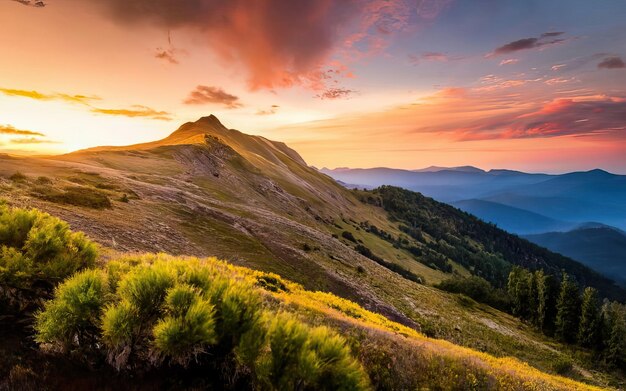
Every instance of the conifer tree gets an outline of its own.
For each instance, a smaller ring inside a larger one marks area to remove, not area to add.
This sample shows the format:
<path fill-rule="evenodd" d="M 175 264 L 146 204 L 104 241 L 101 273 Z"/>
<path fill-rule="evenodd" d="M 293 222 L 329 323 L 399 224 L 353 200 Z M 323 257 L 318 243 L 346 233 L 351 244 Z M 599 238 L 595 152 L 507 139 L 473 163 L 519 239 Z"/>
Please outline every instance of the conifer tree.
<path fill-rule="evenodd" d="M 608 335 L 606 336 L 605 349 L 604 353 L 606 361 L 608 364 L 618 368 L 626 365 L 626 309 L 622 306 L 616 303 L 610 303 L 605 306 L 605 315 Z"/>
<path fill-rule="evenodd" d="M 547 275 L 543 270 L 535 271 L 535 278 L 537 289 L 537 305 L 536 326 L 545 333 L 549 335 L 553 334 L 556 309 L 556 301 L 558 294 L 559 287 L 555 278 L 551 275 Z"/>
<path fill-rule="evenodd" d="M 584 291 L 582 296 L 581 313 L 578 335 L 578 343 L 582 346 L 597 349 L 601 348 L 600 342 L 601 328 L 598 294 L 595 288 L 587 287 Z"/>
<path fill-rule="evenodd" d="M 555 331 L 556 337 L 565 342 L 572 343 L 577 340 L 580 315 L 580 302 L 579 289 L 577 283 L 564 272 L 556 308 L 557 312 L 555 322 Z"/>
<path fill-rule="evenodd" d="M 531 273 L 527 270 L 515 265 L 510 273 L 507 288 L 508 292 L 512 300 L 512 313 L 515 315 L 527 320 L 531 319 L 531 315 L 535 309 L 531 307 L 532 303 L 531 297 L 533 282 L 532 284 L 533 277 Z"/>
<path fill-rule="evenodd" d="M 526 282 L 528 286 L 528 290 L 527 315 L 527 320 L 531 321 L 533 324 L 537 324 L 538 310 L 538 289 L 537 282 L 535 274 L 529 271 L 526 271 Z"/>

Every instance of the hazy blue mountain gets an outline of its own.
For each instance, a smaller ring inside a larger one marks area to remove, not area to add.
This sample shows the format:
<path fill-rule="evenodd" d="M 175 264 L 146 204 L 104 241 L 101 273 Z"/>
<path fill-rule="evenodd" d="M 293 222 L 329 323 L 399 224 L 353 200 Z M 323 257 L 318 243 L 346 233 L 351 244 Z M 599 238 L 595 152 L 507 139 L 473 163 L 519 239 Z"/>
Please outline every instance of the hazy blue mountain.
<path fill-rule="evenodd" d="M 482 220 L 496 224 L 498 227 L 510 232 L 521 235 L 542 233 L 553 231 L 565 231 L 573 228 L 577 224 L 557 220 L 535 213 L 525 210 L 489 201 L 475 199 L 453 202 L 452 204 L 462 210 L 481 218 Z"/>
<path fill-rule="evenodd" d="M 581 262 L 626 286 L 626 236 L 622 231 L 603 225 L 586 224 L 582 228 L 578 228 L 568 232 L 552 232 L 525 236 L 528 240 Z"/>
<path fill-rule="evenodd" d="M 491 201 L 527 210 L 558 220 L 583 222 L 588 221 L 595 221 L 622 229 L 626 229 L 626 176 L 613 174 L 600 170 L 593 170 L 586 172 L 578 172 L 561 175 L 536 184 L 521 186 L 516 186 L 500 192 L 496 191 L 485 197 L 481 198 Z"/>
<path fill-rule="evenodd" d="M 602 170 L 595 170 L 558 175 L 534 174 L 504 169 L 485 171 L 469 166 L 455 168 L 433 167 L 417 171 L 402 170 L 385 168 L 361 169 L 342 168 L 333 170 L 323 169 L 323 173 L 343 182 L 371 187 L 387 184 L 401 187 L 418 192 L 444 202 L 453 203 L 466 200 L 479 200 L 488 201 L 495 204 L 477 204 L 464 206 L 471 212 L 502 227 L 507 227 L 516 233 L 543 232 L 562 229 L 549 222 L 530 215 L 520 215 L 519 208 L 558 222 L 567 222 L 578 224 L 590 221 L 595 221 L 626 230 L 626 176 L 612 174 Z M 513 216 L 508 216 L 502 205 L 517 208 L 509 211 Z M 528 230 L 533 220 L 538 224 L 537 230 Z M 523 217 L 523 221 L 515 222 L 514 220 Z M 547 230 L 538 226 L 543 224 Z"/>
<path fill-rule="evenodd" d="M 414 172 L 433 172 L 448 171 L 465 172 L 484 173 L 485 171 L 479 168 L 472 166 L 447 167 L 433 166 L 420 169 L 412 170 Z"/>
<path fill-rule="evenodd" d="M 324 168 L 321 172 L 343 182 L 369 187 L 376 187 L 382 185 L 391 185 L 401 187 L 418 192 L 444 202 L 452 202 L 466 199 L 479 198 L 484 195 L 506 190 L 508 188 L 538 183 L 554 177 L 546 174 L 530 174 L 521 172 L 505 170 L 494 170 L 486 172 L 479 169 L 461 168 L 447 168 L 436 171 L 415 171 L 385 168 L 358 169 L 340 168 L 332 170 Z"/>

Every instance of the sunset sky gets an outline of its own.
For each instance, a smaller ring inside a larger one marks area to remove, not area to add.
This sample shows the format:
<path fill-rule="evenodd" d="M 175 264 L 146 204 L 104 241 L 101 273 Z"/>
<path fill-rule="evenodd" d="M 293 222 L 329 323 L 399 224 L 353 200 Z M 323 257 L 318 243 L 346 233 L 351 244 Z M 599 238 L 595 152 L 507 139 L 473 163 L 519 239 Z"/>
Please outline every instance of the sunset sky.
<path fill-rule="evenodd" d="M 226 126 L 288 143 L 312 165 L 325 166 L 421 168 L 427 166 L 474 165 L 483 168 L 507 168 L 531 171 L 558 172 L 599 168 L 626 174 L 626 0 L 615 0 L 239 0 L 0 0 L 0 153 L 61 153 L 93 146 L 130 144 L 163 138 L 183 123 L 214 113 Z"/>

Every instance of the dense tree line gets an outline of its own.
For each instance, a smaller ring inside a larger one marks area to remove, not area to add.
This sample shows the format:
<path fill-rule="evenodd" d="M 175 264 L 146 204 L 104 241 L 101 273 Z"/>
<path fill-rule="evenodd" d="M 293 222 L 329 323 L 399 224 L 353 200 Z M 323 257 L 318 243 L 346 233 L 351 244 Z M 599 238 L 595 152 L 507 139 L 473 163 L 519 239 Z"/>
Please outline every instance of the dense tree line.
<path fill-rule="evenodd" d="M 533 271 L 515 266 L 509 274 L 507 289 L 511 302 L 511 313 L 526 321 L 530 322 L 547 335 L 553 336 L 562 342 L 579 345 L 594 350 L 607 364 L 620 368 L 626 365 L 626 305 L 606 300 L 601 302 L 598 292 L 594 287 L 586 287 L 582 292 L 577 282 L 565 272 L 560 281 L 541 270 Z"/>

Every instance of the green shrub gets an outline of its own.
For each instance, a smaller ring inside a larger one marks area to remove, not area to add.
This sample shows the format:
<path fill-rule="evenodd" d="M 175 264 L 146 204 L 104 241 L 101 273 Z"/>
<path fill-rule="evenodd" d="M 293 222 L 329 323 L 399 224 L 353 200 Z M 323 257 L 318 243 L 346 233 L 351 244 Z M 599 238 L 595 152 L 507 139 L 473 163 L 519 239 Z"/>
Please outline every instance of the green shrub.
<path fill-rule="evenodd" d="M 102 209 L 111 208 L 112 206 L 111 202 L 106 193 L 89 187 L 79 187 L 73 186 L 71 187 L 66 187 L 61 195 L 55 197 L 50 201 L 74 205 L 87 207 L 95 209 Z"/>
<path fill-rule="evenodd" d="M 356 240 L 352 233 L 348 231 L 344 231 L 343 230 L 342 235 L 343 238 L 356 243 Z"/>
<path fill-rule="evenodd" d="M 343 339 L 325 327 L 311 328 L 289 315 L 283 314 L 274 318 L 269 330 L 269 342 L 270 352 L 259 360 L 257 366 L 259 381 L 270 389 L 284 390 L 291 389 L 339 390 L 359 390 L 368 389 L 369 380 L 358 362 L 353 358 Z"/>
<path fill-rule="evenodd" d="M 561 356 L 552 364 L 552 369 L 557 373 L 561 375 L 563 375 L 569 373 L 573 368 L 573 363 L 571 359 L 567 357 Z"/>
<path fill-rule="evenodd" d="M 170 290 L 166 299 L 166 307 L 169 315 L 157 322 L 153 330 L 155 345 L 161 354 L 169 356 L 176 362 L 185 365 L 194 356 L 205 351 L 205 347 L 216 342 L 214 307 L 207 301 L 201 298 L 195 289 L 187 285 L 180 285 Z"/>
<path fill-rule="evenodd" d="M 27 180 L 28 178 L 26 175 L 18 171 L 17 171 L 9 177 L 10 180 L 14 182 L 23 182 Z"/>
<path fill-rule="evenodd" d="M 35 184 L 40 185 L 50 185 L 52 184 L 52 180 L 49 178 L 45 176 L 40 176 L 35 180 Z"/>
<path fill-rule="evenodd" d="M 218 329 L 223 339 L 232 339 L 233 344 L 238 344 L 240 337 L 255 326 L 260 321 L 261 311 L 260 312 L 261 303 L 257 294 L 250 289 L 250 287 L 242 284 L 231 284 L 224 292 L 221 298 L 216 304 L 218 311 L 219 327 Z"/>
<path fill-rule="evenodd" d="M 174 277 L 171 272 L 166 266 L 159 264 L 160 265 L 143 266 L 139 266 L 126 275 L 119 284 L 117 293 L 123 300 L 127 300 L 137 311 L 142 320 L 158 314 L 161 310 L 161 305 L 168 291 L 174 284 Z"/>
<path fill-rule="evenodd" d="M 257 285 L 269 291 L 274 292 L 290 292 L 286 285 L 282 280 L 280 276 L 268 273 L 262 273 L 256 277 L 257 281 Z"/>
<path fill-rule="evenodd" d="M 133 306 L 128 301 L 123 301 L 116 305 L 111 305 L 106 308 L 102 317 L 101 329 L 104 342 L 110 349 L 110 353 L 120 350 L 130 349 L 134 338 L 139 331 L 139 325 L 138 316 Z M 119 364 L 114 366 L 119 368 Z"/>
<path fill-rule="evenodd" d="M 97 255 L 97 246 L 88 239 L 83 233 L 71 231 L 67 223 L 40 211 L 12 208 L 0 203 L 0 284 L 4 297 L 0 297 L 1 301 L 20 308 L 39 297 L 46 296 L 56 283 L 82 269 L 93 266 Z M 38 289 L 32 289 L 36 281 Z"/>
<path fill-rule="evenodd" d="M 98 331 L 97 325 L 104 305 L 108 297 L 108 288 L 105 274 L 101 271 L 87 270 L 75 275 L 59 286 L 56 291 L 54 300 L 47 302 L 44 310 L 37 315 L 35 328 L 37 332 L 36 340 L 40 343 L 51 343 L 65 350 L 72 345 L 80 347 L 87 346 L 97 340 Z"/>
<path fill-rule="evenodd" d="M 479 302 L 487 304 L 495 308 L 505 311 L 510 311 L 511 303 L 508 293 L 494 287 L 486 280 L 477 276 L 471 276 L 467 277 L 455 277 L 442 281 L 434 287 L 453 293 L 463 294 Z"/>

